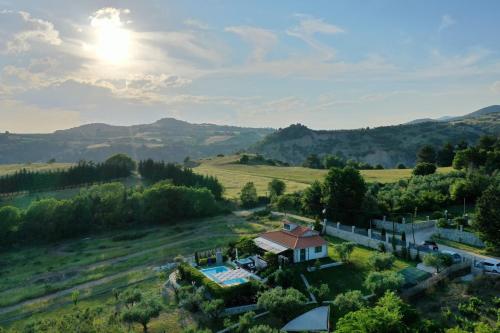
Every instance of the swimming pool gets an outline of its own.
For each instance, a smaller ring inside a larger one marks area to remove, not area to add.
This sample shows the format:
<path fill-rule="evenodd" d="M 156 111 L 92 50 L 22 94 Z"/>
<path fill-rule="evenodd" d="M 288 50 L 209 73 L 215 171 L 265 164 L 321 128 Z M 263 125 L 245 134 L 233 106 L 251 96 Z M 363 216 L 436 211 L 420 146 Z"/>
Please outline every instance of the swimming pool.
<path fill-rule="evenodd" d="M 215 267 L 206 268 L 200 270 L 203 274 L 212 280 L 224 286 L 230 286 L 242 284 L 248 282 L 248 279 L 242 276 L 242 274 L 246 276 L 246 272 L 241 270 L 234 270 L 226 266 L 217 266 Z"/>

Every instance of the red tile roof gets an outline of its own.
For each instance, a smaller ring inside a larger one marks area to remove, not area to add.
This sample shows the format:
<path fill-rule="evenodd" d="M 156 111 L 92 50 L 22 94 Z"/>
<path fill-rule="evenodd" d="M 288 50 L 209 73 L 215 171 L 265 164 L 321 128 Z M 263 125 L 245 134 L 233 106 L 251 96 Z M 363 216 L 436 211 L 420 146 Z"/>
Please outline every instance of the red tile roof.
<path fill-rule="evenodd" d="M 308 232 L 313 231 L 309 228 L 301 226 L 297 226 L 294 230 L 290 231 L 283 230 L 266 232 L 259 236 L 263 238 L 281 245 L 291 249 L 298 249 L 321 246 L 327 243 L 322 237 L 317 234 L 314 234 L 310 236 L 303 236 Z"/>

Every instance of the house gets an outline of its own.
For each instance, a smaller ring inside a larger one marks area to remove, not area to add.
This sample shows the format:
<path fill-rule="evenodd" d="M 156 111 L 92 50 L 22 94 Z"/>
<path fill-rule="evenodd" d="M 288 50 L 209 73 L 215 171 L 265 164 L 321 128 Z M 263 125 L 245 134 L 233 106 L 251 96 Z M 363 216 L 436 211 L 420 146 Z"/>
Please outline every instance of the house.
<path fill-rule="evenodd" d="M 318 232 L 306 227 L 295 224 L 288 221 L 284 221 L 283 226 L 281 230 L 267 232 L 262 234 L 254 240 L 255 244 L 261 249 L 266 252 L 271 252 L 286 257 L 294 263 L 307 261 L 327 257 L 328 253 L 327 246 L 327 242 L 320 236 Z"/>

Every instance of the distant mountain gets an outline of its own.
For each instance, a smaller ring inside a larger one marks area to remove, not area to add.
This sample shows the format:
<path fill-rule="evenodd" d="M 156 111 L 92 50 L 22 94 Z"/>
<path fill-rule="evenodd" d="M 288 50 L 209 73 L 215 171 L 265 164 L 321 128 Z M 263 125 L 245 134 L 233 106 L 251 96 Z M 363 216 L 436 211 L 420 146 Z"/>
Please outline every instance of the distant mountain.
<path fill-rule="evenodd" d="M 193 124 L 171 118 L 165 118 L 150 124 L 127 126 L 116 126 L 98 123 L 85 125 L 65 130 L 60 130 L 50 134 L 0 134 L 0 163 L 44 162 L 54 157 L 58 162 L 75 162 L 82 159 L 97 161 L 101 161 L 115 153 L 125 153 L 137 159 L 150 158 L 174 162 L 181 162 L 187 155 L 194 159 L 220 154 L 226 154 L 245 149 L 259 141 L 275 130 L 268 128 L 247 128 L 232 126 L 225 126 L 210 124 Z"/>
<path fill-rule="evenodd" d="M 469 119 L 489 114 L 494 113 L 500 112 L 500 105 L 492 105 L 487 107 L 486 107 L 465 115 L 463 116 L 445 116 L 438 118 L 434 119 L 432 118 L 428 118 L 416 119 L 404 124 L 417 124 L 425 122 L 443 122 L 464 119 Z"/>
<path fill-rule="evenodd" d="M 409 166 L 414 165 L 416 160 L 416 153 L 420 147 L 426 144 L 430 144 L 438 149 L 448 142 L 455 144 L 463 140 L 472 143 L 476 143 L 480 136 L 487 134 L 492 135 L 500 135 L 500 106 L 493 106 L 472 113 L 462 117 L 439 121 L 435 120 L 427 121 L 422 121 L 394 126 L 386 126 L 371 129 L 367 128 L 352 130 L 313 130 L 299 124 L 289 126 L 269 135 L 250 149 L 253 152 L 262 154 L 264 157 L 276 159 L 293 164 L 301 164 L 309 154 L 315 153 L 321 156 L 328 154 L 336 154 L 342 156 L 346 159 L 351 159 L 372 164 L 381 164 L 387 167 L 393 167 L 400 162 Z"/>

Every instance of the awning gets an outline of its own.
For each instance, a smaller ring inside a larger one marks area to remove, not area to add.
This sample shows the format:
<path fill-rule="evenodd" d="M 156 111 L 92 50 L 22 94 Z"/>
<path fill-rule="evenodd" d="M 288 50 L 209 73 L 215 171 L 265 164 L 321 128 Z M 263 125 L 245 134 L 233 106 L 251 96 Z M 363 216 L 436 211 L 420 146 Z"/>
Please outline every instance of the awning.
<path fill-rule="evenodd" d="M 321 306 L 305 313 L 299 316 L 288 323 L 280 330 L 290 332 L 329 332 L 329 306 Z"/>
<path fill-rule="evenodd" d="M 271 252 L 277 254 L 281 253 L 289 249 L 281 245 L 268 240 L 261 237 L 257 237 L 259 238 L 254 239 L 254 243 L 260 248 L 266 251 Z"/>

